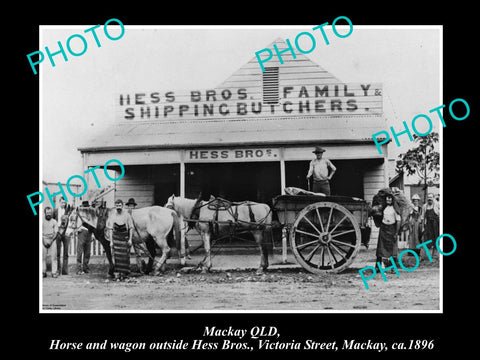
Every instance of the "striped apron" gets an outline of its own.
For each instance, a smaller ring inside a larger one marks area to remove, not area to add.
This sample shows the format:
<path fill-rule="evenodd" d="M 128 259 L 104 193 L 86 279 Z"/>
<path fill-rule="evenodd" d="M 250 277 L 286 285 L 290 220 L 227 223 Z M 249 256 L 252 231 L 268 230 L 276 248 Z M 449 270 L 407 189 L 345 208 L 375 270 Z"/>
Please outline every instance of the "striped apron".
<path fill-rule="evenodd" d="M 130 273 L 130 248 L 128 244 L 129 232 L 125 224 L 121 225 L 114 223 L 112 236 L 114 253 L 115 271 L 116 272 L 126 275 Z"/>

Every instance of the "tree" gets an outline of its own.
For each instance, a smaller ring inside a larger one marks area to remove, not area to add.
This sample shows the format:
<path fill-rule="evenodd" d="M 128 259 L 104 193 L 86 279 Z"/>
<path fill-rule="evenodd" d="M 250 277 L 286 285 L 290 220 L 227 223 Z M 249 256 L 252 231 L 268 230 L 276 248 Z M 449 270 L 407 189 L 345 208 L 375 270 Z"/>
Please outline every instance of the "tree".
<path fill-rule="evenodd" d="M 405 173 L 408 175 L 417 175 L 420 179 L 419 184 L 423 184 L 424 194 L 424 203 L 426 200 L 428 186 L 432 186 L 438 183 L 440 177 L 439 172 L 440 168 L 439 163 L 440 156 L 439 152 L 435 150 L 435 144 L 438 143 L 439 137 L 438 133 L 434 132 L 422 137 L 413 134 L 414 142 L 418 144 L 416 147 L 410 149 L 406 152 L 399 155 L 396 164 L 396 171 L 399 173 Z"/>

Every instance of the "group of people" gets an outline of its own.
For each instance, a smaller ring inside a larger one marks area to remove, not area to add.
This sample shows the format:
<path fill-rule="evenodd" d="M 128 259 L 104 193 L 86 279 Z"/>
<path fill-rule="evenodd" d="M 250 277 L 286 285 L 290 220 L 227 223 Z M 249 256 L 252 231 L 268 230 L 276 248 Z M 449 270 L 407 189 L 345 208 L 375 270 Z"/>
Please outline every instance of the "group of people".
<path fill-rule="evenodd" d="M 396 210 L 394 205 L 395 199 L 393 195 L 387 194 L 385 198 L 386 205 L 383 211 L 382 221 L 380 227 L 376 253 L 376 262 L 388 265 L 386 259 L 392 257 L 397 263 L 398 249 L 398 240 L 402 232 L 407 235 L 409 248 L 418 254 L 421 262 L 423 257 L 421 253 L 421 249 L 416 246 L 428 240 L 433 240 L 427 246 L 434 255 L 435 249 L 434 244 L 439 235 L 439 219 L 440 211 L 439 204 L 432 193 L 428 193 L 426 204 L 420 207 L 420 197 L 416 194 L 412 196 L 412 207 L 402 229 L 401 216 Z"/>
<path fill-rule="evenodd" d="M 412 207 L 407 220 L 401 229 L 401 218 L 394 205 L 395 199 L 393 195 L 387 193 L 380 227 L 376 253 L 377 263 L 385 264 L 387 259 L 391 257 L 397 261 L 399 236 L 407 234 L 410 249 L 420 255 L 420 249 L 416 246 L 427 240 L 433 239 L 429 246 L 435 252 L 432 246 L 439 235 L 439 205 L 432 194 L 428 194 L 426 203 L 420 207 L 420 198 L 417 194 L 412 197 Z M 89 265 L 92 237 L 92 231 L 86 228 L 81 221 L 77 221 L 76 213 L 67 207 L 64 199 L 60 197 L 60 207 L 53 209 L 47 206 L 44 210 L 45 216 L 43 220 L 43 276 L 47 277 L 47 261 L 51 258 L 51 272 L 53 277 L 68 274 L 68 251 L 72 237 L 77 238 L 77 274 L 81 275 L 89 272 Z M 128 276 L 130 269 L 130 249 L 132 245 L 132 238 L 135 226 L 130 213 L 137 205 L 132 197 L 125 205 L 119 198 L 115 202 L 115 211 L 108 218 L 106 225 L 108 236 L 113 252 L 115 264 L 115 276 L 121 280 Z M 330 195 L 330 181 L 336 170 L 331 161 L 323 157 L 324 149 L 317 146 L 313 152 L 316 156 L 310 163 L 307 175 L 308 181 L 313 177 L 312 191 Z M 82 206 L 89 206 L 88 201 L 83 201 Z M 61 254 L 63 248 L 63 258 Z"/>
<path fill-rule="evenodd" d="M 401 236 L 408 238 L 408 247 L 413 250 L 420 256 L 420 249 L 416 247 L 423 242 L 432 239 L 432 243 L 428 245 L 434 253 L 435 248 L 431 246 L 439 235 L 439 204 L 436 200 L 433 194 L 428 194 L 426 203 L 420 207 L 420 197 L 416 193 L 412 198 L 412 209 L 409 214 L 405 226 L 401 229 L 401 220 L 400 215 L 395 209 L 394 204 L 395 198 L 391 195 L 387 195 L 386 200 L 386 206 L 383 211 L 382 222 L 380 228 L 376 254 L 378 262 L 382 262 L 391 256 L 396 260 L 398 253 L 398 241 Z M 306 177 L 309 182 L 309 187 L 312 192 L 325 194 L 327 196 L 331 195 L 330 186 L 330 181 L 335 173 L 336 168 L 331 161 L 323 156 L 323 152 L 327 151 L 318 145 L 313 151 L 316 157 L 310 161 L 308 173 Z M 310 180 L 314 181 L 310 185 Z"/>
<path fill-rule="evenodd" d="M 85 226 L 81 220 L 79 221 L 77 213 L 68 205 L 62 196 L 59 201 L 59 206 L 54 208 L 45 207 L 42 228 L 43 258 L 43 277 L 47 277 L 48 272 L 54 279 L 61 275 L 69 275 L 68 263 L 70 245 L 73 239 L 77 240 L 76 248 L 77 256 L 77 275 L 82 275 L 90 272 L 89 265 L 91 250 L 91 244 L 93 240 L 93 232 Z M 106 226 L 108 230 L 109 238 L 115 258 L 116 277 L 122 279 L 129 274 L 129 256 L 134 226 L 130 211 L 138 205 L 132 197 L 124 206 L 122 199 L 115 200 L 116 212 L 109 217 Z M 90 207 L 89 201 L 83 201 L 80 207 Z M 123 211 L 124 207 L 128 210 Z"/>
<path fill-rule="evenodd" d="M 59 206 L 53 209 L 50 207 L 44 207 L 44 217 L 42 226 L 43 254 L 43 277 L 47 277 L 47 270 L 50 270 L 52 277 L 57 277 L 60 275 L 68 275 L 69 271 L 68 263 L 70 242 L 73 238 L 77 238 L 77 274 L 89 273 L 90 246 L 92 240 L 90 231 L 80 223 L 77 226 L 77 218 L 71 206 L 67 206 L 65 199 L 62 196 L 59 201 Z M 89 206 L 88 202 L 84 201 L 81 206 Z"/>

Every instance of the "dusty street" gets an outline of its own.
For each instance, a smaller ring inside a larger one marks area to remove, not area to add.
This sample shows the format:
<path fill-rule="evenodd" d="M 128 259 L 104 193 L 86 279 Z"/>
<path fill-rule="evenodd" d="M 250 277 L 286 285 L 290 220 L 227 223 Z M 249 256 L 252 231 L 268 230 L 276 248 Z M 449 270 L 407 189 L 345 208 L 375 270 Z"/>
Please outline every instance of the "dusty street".
<path fill-rule="evenodd" d="M 296 264 L 293 255 L 289 254 L 287 265 L 280 265 L 281 257 L 279 253 L 270 256 L 270 268 L 265 275 L 257 276 L 255 272 L 259 259 L 255 251 L 244 254 L 217 254 L 213 259 L 213 268 L 211 273 L 202 274 L 193 267 L 204 257 L 196 254 L 187 263 L 188 267 L 181 269 L 177 258 L 168 259 L 167 271 L 159 276 L 141 275 L 134 272 L 130 278 L 121 283 L 107 278 L 107 262 L 102 256 L 91 259 L 91 273 L 83 275 L 75 275 L 75 258 L 70 259 L 70 274 L 55 279 L 50 277 L 43 279 L 43 309 L 48 310 L 209 310 L 280 310 L 287 311 L 298 310 L 317 311 L 340 310 L 439 310 L 440 303 L 439 280 L 439 259 L 431 263 L 424 260 L 415 271 L 407 272 L 400 269 L 400 278 L 393 274 L 387 274 L 387 283 L 379 274 L 369 282 L 370 289 L 366 290 L 357 270 L 373 263 L 375 259 L 375 250 L 362 248 L 351 267 L 341 274 L 313 275 Z M 407 267 L 412 258 L 404 262 Z"/>

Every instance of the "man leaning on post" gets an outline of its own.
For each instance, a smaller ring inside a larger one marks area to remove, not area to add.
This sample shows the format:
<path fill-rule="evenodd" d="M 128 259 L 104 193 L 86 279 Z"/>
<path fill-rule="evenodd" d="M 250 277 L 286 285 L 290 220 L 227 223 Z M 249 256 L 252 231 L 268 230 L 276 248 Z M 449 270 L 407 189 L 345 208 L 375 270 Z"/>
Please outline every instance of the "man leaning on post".
<path fill-rule="evenodd" d="M 57 237 L 56 244 L 57 256 L 58 271 L 58 275 L 68 275 L 68 255 L 70 240 L 70 236 L 66 232 L 67 227 L 70 213 L 70 207 L 62 196 L 60 199 L 60 207 L 53 209 L 53 218 L 56 220 L 59 227 L 59 233 Z M 62 255 L 62 246 L 63 248 L 63 258 Z"/>
<path fill-rule="evenodd" d="M 307 180 L 313 176 L 313 182 L 312 189 L 308 190 L 318 193 L 322 193 L 328 196 L 331 194 L 329 182 L 333 176 L 336 170 L 336 168 L 329 159 L 323 158 L 323 154 L 326 150 L 319 146 L 316 146 L 313 152 L 317 157 L 311 161 L 310 164 L 309 170 L 307 174 Z M 329 169 L 331 170 L 329 173 Z"/>

